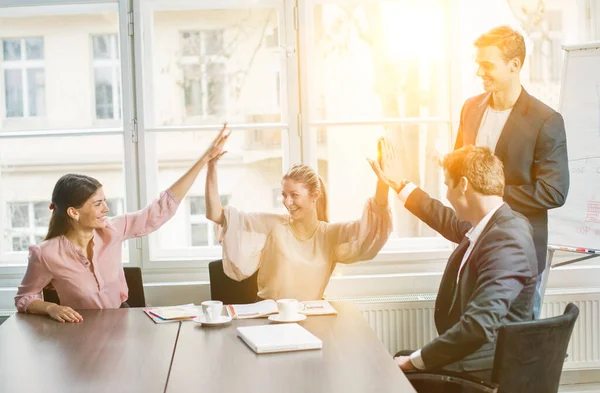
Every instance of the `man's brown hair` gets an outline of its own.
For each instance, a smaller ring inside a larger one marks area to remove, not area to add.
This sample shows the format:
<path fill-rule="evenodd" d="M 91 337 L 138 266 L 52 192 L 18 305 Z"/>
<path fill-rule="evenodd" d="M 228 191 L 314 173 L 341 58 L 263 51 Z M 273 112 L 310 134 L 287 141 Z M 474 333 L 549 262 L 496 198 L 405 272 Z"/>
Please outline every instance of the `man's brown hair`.
<path fill-rule="evenodd" d="M 477 192 L 484 195 L 488 195 L 503 196 L 505 183 L 503 165 L 500 159 L 492 153 L 490 149 L 486 147 L 477 147 L 473 145 L 467 145 L 454 151 L 445 156 L 442 163 L 443 167 L 447 172 L 455 187 L 463 176 L 469 181 L 469 185 Z"/>
<path fill-rule="evenodd" d="M 526 48 L 524 38 L 521 34 L 509 26 L 498 26 L 488 31 L 477 38 L 474 43 L 475 47 L 479 48 L 491 46 L 495 46 L 500 49 L 506 61 L 516 58 L 519 58 L 522 68 L 526 55 Z"/>

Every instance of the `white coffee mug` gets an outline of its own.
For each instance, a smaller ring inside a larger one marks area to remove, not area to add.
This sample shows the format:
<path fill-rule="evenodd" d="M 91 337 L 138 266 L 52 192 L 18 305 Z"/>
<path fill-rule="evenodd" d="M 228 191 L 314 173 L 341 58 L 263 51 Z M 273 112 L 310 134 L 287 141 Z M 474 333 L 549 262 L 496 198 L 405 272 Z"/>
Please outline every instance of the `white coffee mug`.
<path fill-rule="evenodd" d="M 278 311 L 281 319 L 285 320 L 289 320 L 297 318 L 299 313 L 304 310 L 304 304 L 300 302 L 295 299 L 281 299 L 277 301 Z"/>
<path fill-rule="evenodd" d="M 223 305 L 222 301 L 214 301 L 205 301 L 201 303 L 203 315 L 204 315 L 207 322 L 213 322 L 218 321 L 222 313 Z"/>

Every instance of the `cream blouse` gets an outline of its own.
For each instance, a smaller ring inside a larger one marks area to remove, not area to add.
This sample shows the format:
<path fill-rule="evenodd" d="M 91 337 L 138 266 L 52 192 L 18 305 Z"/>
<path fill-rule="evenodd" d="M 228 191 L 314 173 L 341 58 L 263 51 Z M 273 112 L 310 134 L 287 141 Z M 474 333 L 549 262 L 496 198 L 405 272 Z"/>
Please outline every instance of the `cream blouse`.
<path fill-rule="evenodd" d="M 258 278 L 258 298 L 269 299 L 294 298 L 300 300 L 321 300 L 336 263 L 351 263 L 374 258 L 387 241 L 392 229 L 392 220 L 389 206 L 379 206 L 372 198 L 366 203 L 361 220 L 339 223 L 329 223 L 321 221 L 313 235 L 304 241 L 297 238 L 291 230 L 288 215 L 264 213 L 244 213 L 231 206 L 224 207 L 225 222 L 223 226 L 217 225 L 216 232 L 223 249 L 223 265 L 225 273 L 231 278 L 240 281 L 252 275 L 259 269 Z"/>

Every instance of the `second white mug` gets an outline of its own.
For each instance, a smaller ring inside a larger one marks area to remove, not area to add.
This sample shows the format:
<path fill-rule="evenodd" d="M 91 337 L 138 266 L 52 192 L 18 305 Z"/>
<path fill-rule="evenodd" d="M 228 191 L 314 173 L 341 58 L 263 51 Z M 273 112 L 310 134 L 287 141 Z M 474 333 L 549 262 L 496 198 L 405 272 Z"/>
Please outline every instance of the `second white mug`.
<path fill-rule="evenodd" d="M 205 301 L 201 303 L 202 311 L 204 315 L 207 322 L 213 322 L 218 321 L 222 313 L 223 305 L 222 301 L 214 301 Z"/>
<path fill-rule="evenodd" d="M 277 301 L 278 311 L 281 318 L 285 320 L 288 319 L 293 319 L 297 317 L 300 312 L 304 310 L 304 305 L 300 302 L 295 299 L 281 299 Z"/>

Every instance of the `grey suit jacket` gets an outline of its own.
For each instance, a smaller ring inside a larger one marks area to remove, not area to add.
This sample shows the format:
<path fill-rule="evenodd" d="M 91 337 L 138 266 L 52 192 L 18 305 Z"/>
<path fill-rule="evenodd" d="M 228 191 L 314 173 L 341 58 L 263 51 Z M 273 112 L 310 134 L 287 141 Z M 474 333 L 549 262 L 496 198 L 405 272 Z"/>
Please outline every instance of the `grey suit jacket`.
<path fill-rule="evenodd" d="M 513 210 L 526 216 L 533 228 L 533 235 L 538 261 L 538 268 L 540 273 L 545 269 L 548 237 L 548 223 L 547 210 L 561 206 L 565 203 L 569 186 L 569 175 L 566 137 L 562 115 L 530 95 L 523 89 L 502 131 L 494 153 L 500 158 L 504 165 L 505 183 L 504 199 Z M 455 149 L 475 142 L 482 118 L 491 97 L 490 92 L 467 99 L 462 109 Z"/>
<path fill-rule="evenodd" d="M 492 368 L 497 332 L 500 326 L 506 323 L 533 320 L 533 299 L 538 273 L 537 263 L 530 224 L 523 216 L 515 212 L 505 203 L 494 214 L 484 229 L 463 268 L 457 285 L 458 269 L 470 241 L 465 235 L 472 227 L 469 222 L 459 220 L 453 211 L 418 188 L 410 194 L 405 204 L 408 210 L 446 238 L 459 244 L 449 259 L 440 284 L 435 307 L 435 323 L 439 336 L 421 349 L 421 355 L 427 369 L 444 367 L 456 371 L 488 370 Z"/>

